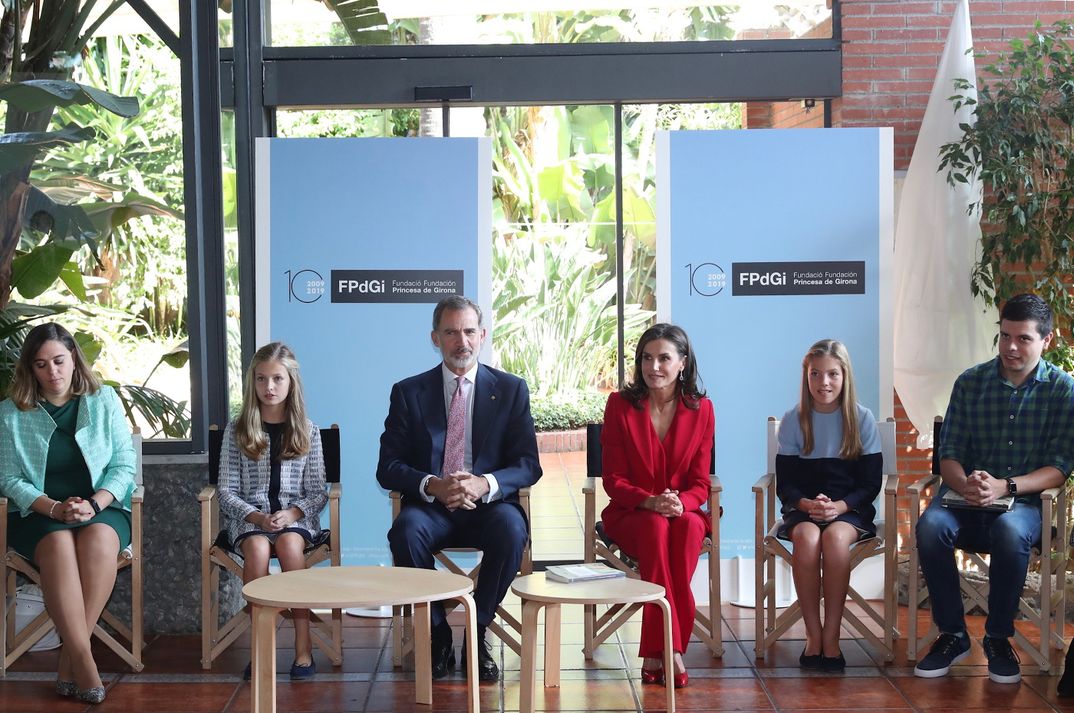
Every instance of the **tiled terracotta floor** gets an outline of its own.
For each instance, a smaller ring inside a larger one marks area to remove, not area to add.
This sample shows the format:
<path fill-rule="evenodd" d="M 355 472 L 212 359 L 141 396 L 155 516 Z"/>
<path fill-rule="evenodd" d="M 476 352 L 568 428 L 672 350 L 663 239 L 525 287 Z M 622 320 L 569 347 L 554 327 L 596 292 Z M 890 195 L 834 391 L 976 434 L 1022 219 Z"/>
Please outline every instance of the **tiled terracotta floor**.
<path fill-rule="evenodd" d="M 685 655 L 692 682 L 676 697 L 679 709 L 693 713 L 705 711 L 875 711 L 882 712 L 1015 710 L 1019 713 L 1074 709 L 1074 699 L 1056 700 L 1055 677 L 1039 675 L 1035 667 L 1025 665 L 1020 686 L 990 683 L 978 640 L 970 657 L 947 678 L 932 680 L 914 678 L 901 641 L 895 661 L 887 664 L 864 644 L 846 639 L 842 648 L 850 666 L 841 676 L 802 672 L 796 665 L 803 641 L 800 627 L 791 630 L 763 661 L 753 659 L 753 610 L 725 605 L 723 610 L 726 653 L 717 660 L 697 641 Z M 87 711 L 145 713 L 230 713 L 250 710 L 249 686 L 239 676 L 249 657 L 249 639 L 243 636 L 207 672 L 200 668 L 200 639 L 193 635 L 150 638 L 143 673 L 132 674 L 108 651 L 96 652 L 109 691 L 105 704 L 93 708 L 56 697 L 53 691 L 55 652 L 24 655 L 0 684 L 0 713 Z M 446 713 L 466 710 L 465 681 L 459 673 L 435 684 L 433 707 L 415 705 L 412 666 L 392 669 L 388 620 L 346 618 L 344 666 L 335 669 L 317 652 L 318 676 L 313 682 L 291 683 L 284 674 L 276 686 L 279 712 L 316 713 L 411 711 Z M 639 685 L 637 649 L 640 621 L 630 621 L 587 661 L 581 656 L 582 610 L 571 606 L 563 608 L 561 687 L 536 690 L 538 711 L 648 711 L 664 709 L 663 688 Z M 581 559 L 582 480 L 585 454 L 543 455 L 546 475 L 533 507 L 535 559 Z M 501 683 L 481 685 L 481 708 L 485 711 L 518 711 L 519 657 L 498 642 L 493 647 L 504 673 Z M 292 659 L 290 623 L 282 623 L 277 665 L 285 672 Z M 970 623 L 971 633 L 979 637 L 984 623 L 976 616 Z"/>
<path fill-rule="evenodd" d="M 844 640 L 844 652 L 850 665 L 843 676 L 801 672 L 796 665 L 803 641 L 791 638 L 778 643 L 765 661 L 754 662 L 752 640 L 729 638 L 723 659 L 712 659 L 701 643 L 695 642 L 685 656 L 692 676 L 689 687 L 680 691 L 676 702 L 682 711 L 882 711 L 969 711 L 1000 710 L 1035 711 L 1074 710 L 1074 700 L 1055 698 L 1055 676 L 1041 676 L 1033 666 L 1024 666 L 1022 685 L 1003 685 L 990 683 L 977 642 L 967 664 L 956 666 L 949 678 L 930 680 L 914 678 L 902 645 L 897 660 L 887 665 L 861 642 Z M 241 681 L 239 674 L 249 657 L 248 639 L 242 638 L 206 673 L 199 668 L 200 642 L 196 636 L 171 636 L 152 639 L 146 652 L 146 669 L 140 674 L 127 673 L 122 664 L 105 650 L 97 654 L 109 691 L 105 704 L 91 708 L 58 698 L 53 692 L 55 652 L 25 655 L 0 684 L 0 711 L 11 713 L 86 711 L 144 713 L 227 713 L 249 711 L 249 686 Z M 466 711 L 465 680 L 459 673 L 434 684 L 434 704 L 431 708 L 415 705 L 412 666 L 392 669 L 388 621 L 346 617 L 344 666 L 335 670 L 320 653 L 316 654 L 319 672 L 314 682 L 292 683 L 281 675 L 277 685 L 278 711 L 298 713 L 425 711 L 432 713 Z M 563 611 L 562 679 L 560 688 L 537 688 L 537 709 L 544 711 L 649 711 L 665 709 L 662 688 L 639 685 L 636 622 L 629 623 L 587 662 L 581 654 L 581 608 L 567 606 Z M 500 683 L 480 686 L 483 711 L 518 711 L 519 657 L 497 642 L 494 652 L 505 673 Z M 753 616 L 750 611 L 726 605 L 723 616 L 733 632 L 739 618 Z M 277 665 L 285 671 L 293 656 L 285 644 L 279 649 Z M 282 623 L 280 640 L 287 642 L 290 624 Z M 538 669 L 544 654 L 538 650 Z"/>

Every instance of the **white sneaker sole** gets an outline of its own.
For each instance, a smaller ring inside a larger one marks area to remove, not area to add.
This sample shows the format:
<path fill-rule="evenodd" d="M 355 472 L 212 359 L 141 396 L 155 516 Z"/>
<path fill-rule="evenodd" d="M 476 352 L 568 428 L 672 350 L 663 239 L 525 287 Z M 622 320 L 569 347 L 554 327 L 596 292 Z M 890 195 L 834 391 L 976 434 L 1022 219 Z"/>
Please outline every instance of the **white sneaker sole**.
<path fill-rule="evenodd" d="M 1006 675 L 1006 676 L 989 672 L 989 677 L 991 681 L 1003 684 L 1012 684 L 1019 683 L 1021 679 L 1021 672 L 1010 675 Z"/>
<path fill-rule="evenodd" d="M 964 659 L 970 654 L 970 650 L 968 649 L 952 659 L 951 664 L 944 668 L 927 670 L 915 666 L 914 673 L 915 677 L 928 678 L 936 678 L 945 676 L 950 672 L 950 667 Z"/>

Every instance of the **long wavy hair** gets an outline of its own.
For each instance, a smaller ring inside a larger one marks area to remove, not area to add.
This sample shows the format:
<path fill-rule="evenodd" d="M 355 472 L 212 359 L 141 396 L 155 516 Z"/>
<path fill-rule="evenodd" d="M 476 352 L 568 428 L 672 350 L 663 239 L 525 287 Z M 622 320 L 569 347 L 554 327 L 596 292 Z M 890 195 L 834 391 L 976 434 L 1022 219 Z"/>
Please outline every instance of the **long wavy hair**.
<path fill-rule="evenodd" d="M 287 398 L 284 404 L 284 420 L 280 456 L 281 460 L 289 460 L 306 454 L 310 447 L 310 439 L 303 387 L 297 360 L 291 349 L 283 342 L 274 342 L 261 347 L 254 355 L 246 373 L 243 404 L 234 430 L 237 448 L 252 460 L 258 460 L 269 451 L 270 444 L 261 419 L 260 404 L 257 394 L 255 371 L 262 363 L 275 361 L 282 365 L 288 373 L 290 384 Z"/>
<path fill-rule="evenodd" d="M 29 331 L 23 343 L 15 369 L 14 377 L 9 387 L 9 396 L 20 411 L 27 411 L 35 408 L 41 399 L 40 386 L 33 371 L 33 362 L 42 346 L 49 341 L 58 341 L 71 352 L 73 363 L 71 394 L 77 396 L 96 393 L 100 387 L 100 382 L 93 373 L 77 342 L 67 329 L 57 323 L 49 322 L 38 325 Z"/>
<path fill-rule="evenodd" d="M 843 384 L 840 396 L 840 410 L 842 417 L 843 434 L 839 457 L 846 460 L 855 460 L 859 458 L 863 449 L 857 417 L 857 403 L 855 386 L 849 353 L 841 342 L 831 339 L 824 339 L 813 344 L 803 358 L 800 403 L 798 411 L 799 424 L 804 438 L 803 453 L 808 454 L 812 452 L 815 444 L 812 424 L 813 398 L 809 388 L 808 373 L 814 359 L 825 357 L 833 357 L 839 363 L 843 374 Z"/>
<path fill-rule="evenodd" d="M 649 389 L 645 383 L 642 371 L 642 360 L 645 347 L 654 340 L 666 340 L 674 345 L 679 355 L 686 360 L 681 379 L 676 379 L 676 394 L 687 407 L 694 410 L 698 409 L 699 401 L 707 394 L 699 384 L 699 375 L 695 357 L 688 336 L 681 327 L 668 323 L 657 323 L 645 331 L 640 337 L 635 352 L 634 372 L 632 379 L 621 387 L 620 394 L 635 408 L 641 408 L 641 403 L 648 395 Z"/>

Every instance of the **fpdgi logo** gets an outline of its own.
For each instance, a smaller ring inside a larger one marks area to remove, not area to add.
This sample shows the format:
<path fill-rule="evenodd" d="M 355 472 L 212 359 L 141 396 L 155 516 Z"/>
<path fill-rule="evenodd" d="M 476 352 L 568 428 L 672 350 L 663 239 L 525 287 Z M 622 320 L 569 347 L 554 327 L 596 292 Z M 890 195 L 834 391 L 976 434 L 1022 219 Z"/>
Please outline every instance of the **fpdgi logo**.
<path fill-rule="evenodd" d="M 325 291 L 325 281 L 319 273 L 311 269 L 303 269 L 293 272 L 291 270 L 285 271 L 288 283 L 288 302 L 297 301 L 303 303 L 312 303 L 318 301 L 323 295 Z"/>
<path fill-rule="evenodd" d="M 709 297 L 719 295 L 726 286 L 726 275 L 722 267 L 712 262 L 705 262 L 695 265 L 691 263 L 685 266 L 688 272 L 689 294 Z"/>

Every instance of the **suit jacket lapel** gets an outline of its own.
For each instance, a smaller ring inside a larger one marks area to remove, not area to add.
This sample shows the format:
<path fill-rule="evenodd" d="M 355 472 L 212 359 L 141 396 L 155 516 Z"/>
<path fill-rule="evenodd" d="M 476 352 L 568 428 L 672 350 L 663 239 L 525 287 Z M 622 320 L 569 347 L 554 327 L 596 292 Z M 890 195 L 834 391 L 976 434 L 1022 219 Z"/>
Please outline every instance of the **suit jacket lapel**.
<path fill-rule="evenodd" d="M 417 396 L 423 412 L 416 417 L 425 424 L 430 440 L 430 473 L 439 474 L 442 469 L 446 434 L 446 411 L 443 386 L 442 367 L 439 365 L 425 374 L 420 386 L 422 392 Z"/>
<path fill-rule="evenodd" d="M 641 403 L 642 408 L 638 409 L 627 406 L 627 420 L 632 441 L 636 444 L 640 461 L 637 465 L 644 469 L 649 476 L 651 480 L 655 480 L 654 466 L 655 458 L 652 450 L 654 434 L 649 411 L 649 404 L 647 399 Z"/>
<path fill-rule="evenodd" d="M 495 375 L 484 365 L 479 365 L 476 377 L 473 405 L 472 432 L 471 437 L 473 468 L 475 474 L 480 474 L 478 466 L 483 444 L 488 436 L 502 400 Z"/>
<path fill-rule="evenodd" d="M 674 428 L 674 441 L 665 440 L 665 449 L 669 462 L 669 478 L 683 473 L 689 466 L 691 460 L 695 457 L 699 444 L 699 435 L 696 429 L 700 411 L 690 409 L 680 401 L 676 410 Z"/>

